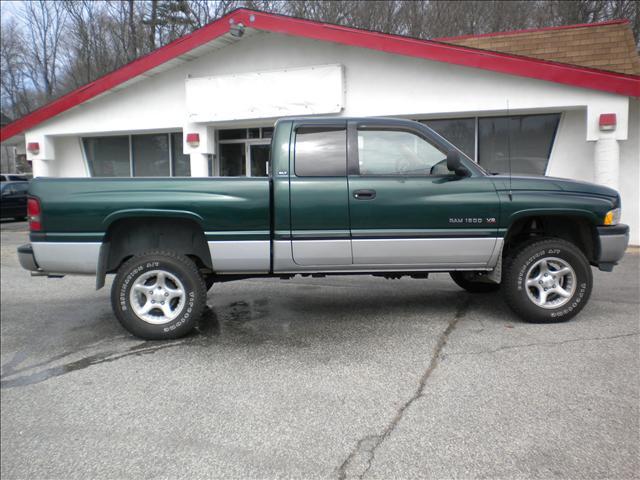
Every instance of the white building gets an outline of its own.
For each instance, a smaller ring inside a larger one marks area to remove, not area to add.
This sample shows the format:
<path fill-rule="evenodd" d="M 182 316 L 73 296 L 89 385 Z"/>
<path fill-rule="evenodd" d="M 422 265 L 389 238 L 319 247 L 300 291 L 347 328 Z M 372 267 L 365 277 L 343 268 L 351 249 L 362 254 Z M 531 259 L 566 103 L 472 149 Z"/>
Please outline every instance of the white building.
<path fill-rule="evenodd" d="M 631 244 L 640 244 L 640 76 L 443 43 L 396 36 L 244 10 L 236 11 L 81 88 L 2 128 L 2 144 L 9 144 L 22 136 L 36 176 L 150 176 L 267 175 L 269 145 L 274 120 L 291 115 L 392 116 L 425 121 L 489 170 L 507 172 L 510 158 L 512 172 L 550 175 L 600 183 L 619 189 L 623 200 L 623 221 L 631 226 Z"/>

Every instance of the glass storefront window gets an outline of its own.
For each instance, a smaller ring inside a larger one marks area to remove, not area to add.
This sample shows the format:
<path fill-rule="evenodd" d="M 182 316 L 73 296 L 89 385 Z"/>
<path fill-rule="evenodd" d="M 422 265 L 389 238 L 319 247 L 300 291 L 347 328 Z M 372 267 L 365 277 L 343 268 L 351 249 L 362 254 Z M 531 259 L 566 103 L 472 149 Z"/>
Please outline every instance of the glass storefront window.
<path fill-rule="evenodd" d="M 231 143 L 229 144 L 219 144 L 220 160 L 220 176 L 242 176 L 246 175 L 245 150 L 245 143 Z"/>
<path fill-rule="evenodd" d="M 136 135 L 132 136 L 132 145 L 133 167 L 134 176 L 141 177 L 153 177 L 170 176 L 168 134 L 152 134 L 150 135 Z"/>
<path fill-rule="evenodd" d="M 110 137 L 92 137 L 83 139 L 84 150 L 91 177 L 128 177 L 131 175 L 129 153 L 129 136 L 112 136 Z"/>
<path fill-rule="evenodd" d="M 480 118 L 478 127 L 479 145 L 478 161 L 483 168 L 492 173 L 534 174 L 539 175 L 545 174 L 549 157 L 554 140 L 560 116 L 559 114 Z"/>
<path fill-rule="evenodd" d="M 426 120 L 422 122 L 431 128 L 458 148 L 471 158 L 475 160 L 475 118 L 463 118 L 459 119 Z"/>
<path fill-rule="evenodd" d="M 228 140 L 247 139 L 247 129 L 228 129 L 226 130 L 219 130 L 218 135 L 219 140 Z"/>
<path fill-rule="evenodd" d="M 270 145 L 250 145 L 251 165 L 251 176 L 253 177 L 260 176 L 265 177 L 269 175 Z"/>
<path fill-rule="evenodd" d="M 172 133 L 171 136 L 172 153 L 173 165 L 173 176 L 186 177 L 191 176 L 190 161 L 190 156 L 183 153 L 183 133 Z"/>

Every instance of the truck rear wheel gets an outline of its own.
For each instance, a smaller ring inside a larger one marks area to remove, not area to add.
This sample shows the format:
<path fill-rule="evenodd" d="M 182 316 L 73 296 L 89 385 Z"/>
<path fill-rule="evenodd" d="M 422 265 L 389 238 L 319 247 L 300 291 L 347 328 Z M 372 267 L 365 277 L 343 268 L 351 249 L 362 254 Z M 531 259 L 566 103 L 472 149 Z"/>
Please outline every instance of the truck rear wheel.
<path fill-rule="evenodd" d="M 456 284 L 465 290 L 471 293 L 487 293 L 494 292 L 500 289 L 500 284 L 474 280 L 475 272 L 469 272 L 457 271 L 455 272 L 450 272 L 450 276 Z"/>
<path fill-rule="evenodd" d="M 116 316 L 123 327 L 136 336 L 149 340 L 174 339 L 184 336 L 192 330 L 206 305 L 206 287 L 196 265 L 187 257 L 171 251 L 149 251 L 131 258 L 120 267 L 113 284 L 111 294 L 112 307 Z"/>
<path fill-rule="evenodd" d="M 589 262 L 580 249 L 568 242 L 560 239 L 552 238 L 525 243 L 514 251 L 506 260 L 502 285 L 506 301 L 513 311 L 526 321 L 533 323 L 552 323 L 565 321 L 575 316 L 585 306 L 592 289 L 592 274 Z"/>

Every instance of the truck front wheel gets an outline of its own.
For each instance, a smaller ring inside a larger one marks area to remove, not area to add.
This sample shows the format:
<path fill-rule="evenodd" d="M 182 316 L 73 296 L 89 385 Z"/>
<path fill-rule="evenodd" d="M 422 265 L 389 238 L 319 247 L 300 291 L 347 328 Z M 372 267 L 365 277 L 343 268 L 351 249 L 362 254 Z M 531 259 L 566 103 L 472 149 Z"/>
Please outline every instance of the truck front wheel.
<path fill-rule="evenodd" d="M 184 336 L 192 330 L 206 305 L 206 287 L 196 265 L 187 257 L 171 251 L 149 251 L 131 258 L 120 267 L 113 284 L 111 294 L 112 307 L 116 316 L 123 327 L 136 336 L 149 340 L 174 339 Z"/>
<path fill-rule="evenodd" d="M 516 249 L 506 260 L 502 288 L 507 303 L 515 313 L 527 322 L 538 323 L 551 323 L 565 321 L 573 317 L 585 306 L 592 289 L 592 274 L 589 262 L 580 249 L 565 240 L 553 238 L 528 242 Z"/>

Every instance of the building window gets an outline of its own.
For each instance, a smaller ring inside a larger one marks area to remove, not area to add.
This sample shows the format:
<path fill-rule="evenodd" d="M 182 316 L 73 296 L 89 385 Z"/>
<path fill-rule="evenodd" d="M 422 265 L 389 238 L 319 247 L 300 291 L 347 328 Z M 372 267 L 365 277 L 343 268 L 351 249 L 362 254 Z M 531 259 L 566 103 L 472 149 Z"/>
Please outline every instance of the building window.
<path fill-rule="evenodd" d="M 462 118 L 460 119 L 452 119 L 428 120 L 423 122 L 461 150 L 472 159 L 476 159 L 475 144 L 475 140 L 476 118 Z"/>
<path fill-rule="evenodd" d="M 246 128 L 222 130 L 217 130 L 218 140 L 218 171 L 220 176 L 269 176 L 270 146 L 270 141 L 273 134 L 273 127 L 254 127 Z"/>
<path fill-rule="evenodd" d="M 136 135 L 132 136 L 133 175 L 139 177 L 143 177 L 170 176 L 169 139 L 167 134 L 154 134 L 152 135 Z"/>
<path fill-rule="evenodd" d="M 480 118 L 478 124 L 478 142 L 479 146 L 478 159 L 479 164 L 488 171 L 494 173 L 508 173 L 545 175 L 546 169 L 559 120 L 559 114 L 539 115 Z"/>
<path fill-rule="evenodd" d="M 425 120 L 421 122 L 426 124 L 492 173 L 536 174 L 544 176 L 561 114 L 537 114 L 513 116 Z"/>
<path fill-rule="evenodd" d="M 102 137 L 84 138 L 83 143 L 86 159 L 91 177 L 127 177 L 131 175 L 129 144 L 129 136 L 113 136 L 111 137 Z"/>
<path fill-rule="evenodd" d="M 190 161 L 190 156 L 183 153 L 183 134 L 179 132 L 170 134 L 171 143 L 172 161 L 173 162 L 172 169 L 173 176 L 186 177 L 191 176 Z"/>
<path fill-rule="evenodd" d="M 190 176 L 190 156 L 183 153 L 183 136 L 181 132 L 165 134 L 153 134 L 122 136 L 94 137 L 83 138 L 84 153 L 91 177 L 127 177 L 131 176 L 150 177 Z"/>
<path fill-rule="evenodd" d="M 220 160 L 220 176 L 246 176 L 245 143 L 231 143 L 229 144 L 219 144 Z"/>
<path fill-rule="evenodd" d="M 342 127 L 301 127 L 296 130 L 295 143 L 295 176 L 346 176 L 346 129 Z"/>

